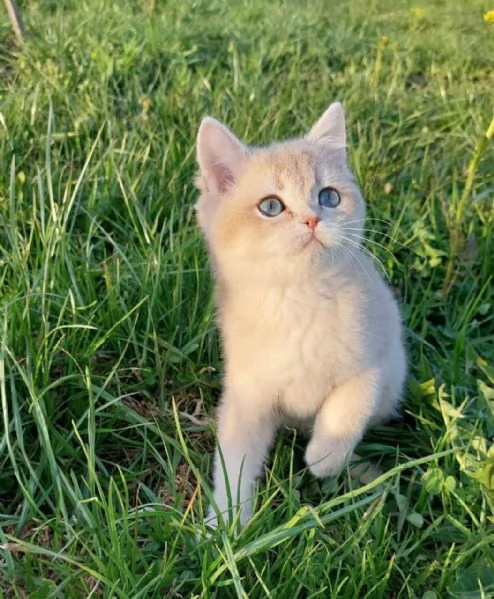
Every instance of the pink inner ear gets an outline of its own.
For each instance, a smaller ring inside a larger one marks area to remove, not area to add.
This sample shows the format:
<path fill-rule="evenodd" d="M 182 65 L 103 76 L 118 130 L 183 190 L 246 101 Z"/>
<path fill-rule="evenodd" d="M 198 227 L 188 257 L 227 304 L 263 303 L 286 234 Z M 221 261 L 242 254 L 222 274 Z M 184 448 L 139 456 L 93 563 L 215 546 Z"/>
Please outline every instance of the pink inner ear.
<path fill-rule="evenodd" d="M 214 164 L 212 164 L 210 170 L 211 172 L 208 176 L 208 189 L 210 186 L 210 179 L 214 190 L 220 193 L 224 193 L 230 188 L 231 188 L 234 182 L 234 177 L 232 172 L 227 165 L 220 161 L 218 161 Z"/>
<path fill-rule="evenodd" d="M 222 194 L 233 186 L 244 165 L 244 161 L 248 153 L 247 148 L 224 126 L 213 118 L 205 118 L 199 130 L 197 144 L 197 156 L 202 176 L 207 185 L 208 190 L 213 193 Z"/>

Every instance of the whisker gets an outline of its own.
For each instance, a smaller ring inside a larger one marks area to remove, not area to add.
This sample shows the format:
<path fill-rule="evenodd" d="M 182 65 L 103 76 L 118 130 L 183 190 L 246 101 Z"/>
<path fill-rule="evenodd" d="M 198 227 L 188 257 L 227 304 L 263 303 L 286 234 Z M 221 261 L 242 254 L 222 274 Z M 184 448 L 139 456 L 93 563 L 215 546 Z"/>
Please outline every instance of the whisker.
<path fill-rule="evenodd" d="M 370 238 L 365 237 L 361 237 L 356 234 L 347 232 L 346 234 L 350 237 L 354 237 L 365 242 L 376 246 L 380 248 L 389 254 L 389 255 L 398 266 L 400 264 L 399 263 L 392 251 L 387 248 L 383 245 L 376 241 Z"/>
<path fill-rule="evenodd" d="M 347 255 L 350 259 L 352 266 L 356 269 L 358 267 L 362 270 L 367 277 L 370 277 L 367 271 L 364 267 L 361 262 L 358 258 L 345 244 L 340 242 L 345 241 L 345 237 L 341 235 L 341 229 L 336 232 L 336 237 L 335 241 L 337 245 L 336 244 L 336 248 L 329 247 L 330 254 L 332 261 L 337 261 L 334 258 L 334 249 L 340 251 L 343 255 Z M 354 258 L 357 258 L 357 267 L 355 265 Z"/>
<path fill-rule="evenodd" d="M 363 265 L 360 259 L 359 258 L 358 253 L 352 251 L 350 247 L 342 246 L 341 246 L 344 252 L 348 253 L 349 257 L 353 266 L 355 264 L 354 259 L 355 258 L 357 262 L 358 267 L 363 271 L 365 275 L 372 284 L 372 281 L 368 272 Z"/>
<path fill-rule="evenodd" d="M 384 267 L 382 262 L 375 254 L 374 255 L 370 249 L 358 243 L 354 240 L 350 238 L 346 237 L 344 238 L 355 247 L 357 247 L 360 249 L 369 256 L 381 264 L 384 269 Z M 389 252 L 390 254 L 393 258 L 394 260 L 394 257 L 391 252 Z"/>
<path fill-rule="evenodd" d="M 346 223 L 347 224 L 364 223 L 373 221 L 376 222 L 380 222 L 392 228 L 394 224 L 390 221 L 383 219 L 382 219 L 375 217 L 371 217 L 367 216 L 359 219 L 355 219 Z"/>
<path fill-rule="evenodd" d="M 366 254 L 372 260 L 378 263 L 383 273 L 389 281 L 392 281 L 382 261 L 369 250 L 366 247 L 356 243 L 355 241 L 345 236 L 345 241 L 352 246 Z"/>
<path fill-rule="evenodd" d="M 334 267 L 333 266 L 334 261 L 335 263 L 333 251 L 331 247 L 329 247 L 330 264 L 330 268 Z"/>
<path fill-rule="evenodd" d="M 367 233 L 373 233 L 377 235 L 380 235 L 389 239 L 401 247 L 408 249 L 408 246 L 398 241 L 397 239 L 386 233 L 383 233 L 377 230 L 365 228 L 364 230 L 358 228 L 346 227 L 341 227 L 340 230 L 345 231 L 362 231 L 362 234 Z M 365 237 L 366 240 L 370 238 Z"/>

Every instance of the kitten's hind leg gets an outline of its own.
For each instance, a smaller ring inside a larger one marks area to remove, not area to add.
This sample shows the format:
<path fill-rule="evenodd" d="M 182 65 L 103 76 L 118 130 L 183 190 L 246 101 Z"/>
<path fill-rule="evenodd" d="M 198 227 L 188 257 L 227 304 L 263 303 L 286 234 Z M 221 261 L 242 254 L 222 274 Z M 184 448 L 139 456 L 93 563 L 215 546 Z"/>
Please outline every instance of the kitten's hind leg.
<path fill-rule="evenodd" d="M 358 442 L 360 441 L 376 407 L 381 388 L 379 371 L 367 371 L 340 384 L 325 401 L 316 417 L 311 439 L 306 450 L 305 459 L 312 473 L 316 476 L 321 478 L 337 474 L 350 456 Z"/>
<path fill-rule="evenodd" d="M 209 508 L 207 525 L 217 527 L 217 512 L 226 520 L 233 520 L 239 511 L 241 525 L 246 524 L 252 513 L 252 496 L 254 485 L 274 436 L 276 424 L 273 416 L 256 414 L 248 398 L 230 397 L 225 395 L 219 409 L 218 420 L 218 446 L 215 452 L 213 481 L 214 479 L 214 501 L 216 505 Z"/>

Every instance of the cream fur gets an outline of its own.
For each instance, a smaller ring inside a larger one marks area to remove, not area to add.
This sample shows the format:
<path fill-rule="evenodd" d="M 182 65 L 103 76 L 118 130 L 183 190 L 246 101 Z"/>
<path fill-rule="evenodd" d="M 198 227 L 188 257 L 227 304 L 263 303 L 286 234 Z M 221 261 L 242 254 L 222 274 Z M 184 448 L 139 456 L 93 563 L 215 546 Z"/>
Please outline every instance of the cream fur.
<path fill-rule="evenodd" d="M 200 198 L 197 204 L 198 221 L 206 239 L 215 274 L 218 314 L 225 359 L 225 378 L 218 419 L 218 444 L 214 465 L 215 504 L 208 514 L 214 527 L 219 515 L 234 517 L 239 510 L 241 523 L 246 523 L 252 514 L 254 485 L 278 427 L 289 420 L 312 430 L 305 457 L 310 470 L 319 478 L 337 474 L 369 425 L 390 417 L 398 407 L 406 372 L 406 362 L 401 333 L 401 323 L 397 304 L 369 258 L 361 251 L 365 211 L 364 203 L 347 165 L 344 115 L 340 103 L 332 104 L 305 138 L 279 143 L 266 148 L 247 148 L 225 127 L 210 117 L 202 122 L 197 142 Z M 257 206 L 261 199 L 274 196 L 282 200 L 286 208 L 279 216 L 268 218 L 260 213 Z M 317 200 L 320 189 L 329 185 L 339 191 L 342 203 L 335 208 L 321 208 Z M 314 229 L 309 224 L 313 218 L 320 219 Z"/>

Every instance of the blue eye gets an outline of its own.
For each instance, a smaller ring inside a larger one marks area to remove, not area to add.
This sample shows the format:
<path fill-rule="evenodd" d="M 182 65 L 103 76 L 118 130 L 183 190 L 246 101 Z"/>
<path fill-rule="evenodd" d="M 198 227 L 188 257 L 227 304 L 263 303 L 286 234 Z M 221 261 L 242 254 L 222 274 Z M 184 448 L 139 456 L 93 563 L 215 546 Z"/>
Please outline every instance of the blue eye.
<path fill-rule="evenodd" d="M 321 207 L 330 208 L 334 208 L 338 206 L 341 202 L 341 198 L 337 190 L 331 187 L 327 187 L 320 190 L 318 197 L 318 202 Z"/>
<path fill-rule="evenodd" d="M 274 197 L 269 197 L 260 201 L 258 205 L 258 209 L 264 216 L 269 217 L 275 217 L 282 213 L 285 209 L 284 204 L 278 198 Z"/>

